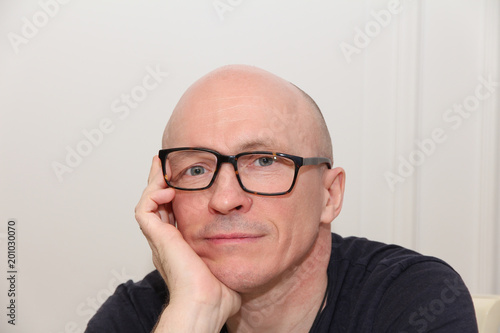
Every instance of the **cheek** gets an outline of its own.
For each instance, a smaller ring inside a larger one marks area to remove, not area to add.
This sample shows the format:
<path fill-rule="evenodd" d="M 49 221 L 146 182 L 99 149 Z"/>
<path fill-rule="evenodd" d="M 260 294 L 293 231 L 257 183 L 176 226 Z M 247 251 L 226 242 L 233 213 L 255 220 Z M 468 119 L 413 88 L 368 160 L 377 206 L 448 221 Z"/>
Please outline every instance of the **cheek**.
<path fill-rule="evenodd" d="M 204 196 L 193 193 L 178 191 L 172 203 L 172 209 L 179 230 L 186 238 L 185 232 L 192 228 L 203 220 L 203 215 L 207 212 L 208 202 Z"/>
<path fill-rule="evenodd" d="M 278 234 L 278 238 L 282 248 L 293 252 L 293 248 L 307 246 L 306 243 L 310 243 L 314 239 L 319 227 L 320 210 L 318 208 L 317 196 L 303 190 L 292 195 L 286 198 L 277 199 L 275 203 L 271 203 L 264 206 L 267 209 L 262 209 L 259 213 L 261 217 L 270 221 L 274 224 Z"/>
<path fill-rule="evenodd" d="M 317 180 L 317 177 L 309 177 L 305 174 L 298 178 L 296 186 L 293 193 L 294 199 L 294 204 L 291 205 L 286 214 L 290 216 L 292 227 L 297 234 L 304 233 L 304 236 L 310 237 L 311 233 L 315 233 L 319 228 L 322 209 L 322 201 L 323 201 L 321 185 Z"/>

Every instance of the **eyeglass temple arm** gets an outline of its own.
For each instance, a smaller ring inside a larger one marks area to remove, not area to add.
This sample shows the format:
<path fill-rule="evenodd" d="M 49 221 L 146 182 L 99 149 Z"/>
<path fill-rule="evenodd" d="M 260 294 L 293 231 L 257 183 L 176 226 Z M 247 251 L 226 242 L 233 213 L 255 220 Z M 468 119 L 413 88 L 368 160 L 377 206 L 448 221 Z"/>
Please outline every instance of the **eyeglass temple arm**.
<path fill-rule="evenodd" d="M 302 165 L 318 165 L 324 163 L 326 163 L 329 169 L 330 168 L 331 168 L 333 164 L 331 160 L 329 158 L 319 157 L 313 157 L 309 158 L 303 158 L 303 162 Z"/>

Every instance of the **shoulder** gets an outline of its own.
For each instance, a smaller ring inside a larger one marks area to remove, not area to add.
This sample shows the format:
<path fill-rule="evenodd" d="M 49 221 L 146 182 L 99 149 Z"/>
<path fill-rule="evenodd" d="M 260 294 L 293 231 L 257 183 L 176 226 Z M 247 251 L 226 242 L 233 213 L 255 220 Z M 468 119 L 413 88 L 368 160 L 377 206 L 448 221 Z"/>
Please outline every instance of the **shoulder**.
<path fill-rule="evenodd" d="M 432 273 L 431 277 L 441 273 L 455 276 L 458 275 L 447 263 L 440 259 L 434 257 L 422 255 L 412 250 L 397 245 L 384 243 L 368 240 L 364 238 L 351 237 L 343 238 L 336 234 L 332 234 L 332 251 L 329 268 L 334 271 L 333 273 L 337 278 L 342 279 L 347 276 L 351 276 L 349 280 L 353 280 L 353 275 L 357 276 L 353 282 L 366 284 L 373 280 L 377 283 L 391 283 L 398 279 L 416 274 L 422 275 L 423 272 Z"/>
<path fill-rule="evenodd" d="M 380 266 L 387 267 L 398 265 L 404 268 L 415 263 L 424 261 L 439 262 L 446 265 L 445 261 L 432 257 L 424 256 L 412 250 L 393 244 L 387 244 L 362 238 L 354 237 L 348 237 L 344 238 L 336 234 L 332 234 L 332 250 L 331 263 L 337 263 L 344 262 L 352 266 L 359 266 L 363 267 L 369 271 L 372 271 Z"/>
<path fill-rule="evenodd" d="M 400 246 L 386 244 L 355 237 L 343 238 L 332 233 L 332 253 L 329 268 L 329 279 L 332 284 L 332 299 L 338 308 L 334 311 L 350 317 L 363 318 L 356 323 L 358 331 L 409 331 L 416 332 L 429 330 L 440 325 L 451 328 L 442 332 L 475 332 L 475 317 L 473 305 L 468 289 L 458 273 L 444 261 L 434 257 L 426 256 Z"/>
<path fill-rule="evenodd" d="M 161 275 L 155 270 L 144 277 L 144 279 L 135 283 L 130 280 L 118 286 L 112 296 L 110 296 L 88 323 L 85 333 L 104 332 L 150 332 L 154 326 L 161 312 L 164 305 L 168 300 L 168 293 Z"/>

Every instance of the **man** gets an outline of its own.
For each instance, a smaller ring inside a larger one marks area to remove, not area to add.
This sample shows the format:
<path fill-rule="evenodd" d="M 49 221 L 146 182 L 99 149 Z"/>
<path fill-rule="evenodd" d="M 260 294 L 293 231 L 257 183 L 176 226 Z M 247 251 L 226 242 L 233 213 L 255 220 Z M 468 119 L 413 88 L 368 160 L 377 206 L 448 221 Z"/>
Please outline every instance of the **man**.
<path fill-rule="evenodd" d="M 332 165 L 333 158 L 330 135 L 318 107 L 308 95 L 290 83 L 261 69 L 234 64 L 209 73 L 191 86 L 182 97 L 173 112 L 165 131 L 159 157 L 154 158 L 147 186 L 136 208 L 136 218 L 151 247 L 156 270 L 139 283 L 128 282 L 120 286 L 89 323 L 87 332 L 308 332 L 477 332 L 475 317 L 470 295 L 458 274 L 437 258 L 426 257 L 400 247 L 354 238 L 343 238 L 330 232 L 330 223 L 340 214 L 344 192 L 345 174 L 343 169 Z"/>

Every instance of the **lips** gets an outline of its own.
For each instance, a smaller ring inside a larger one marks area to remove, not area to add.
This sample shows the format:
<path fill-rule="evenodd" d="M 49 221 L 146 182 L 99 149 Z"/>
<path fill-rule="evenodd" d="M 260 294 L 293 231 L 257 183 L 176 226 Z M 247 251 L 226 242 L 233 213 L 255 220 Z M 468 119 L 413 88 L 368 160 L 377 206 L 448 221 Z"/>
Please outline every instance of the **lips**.
<path fill-rule="evenodd" d="M 218 234 L 204 238 L 208 241 L 216 244 L 237 243 L 247 243 L 254 242 L 264 236 L 258 234 L 236 233 L 227 233 L 223 234 Z"/>

